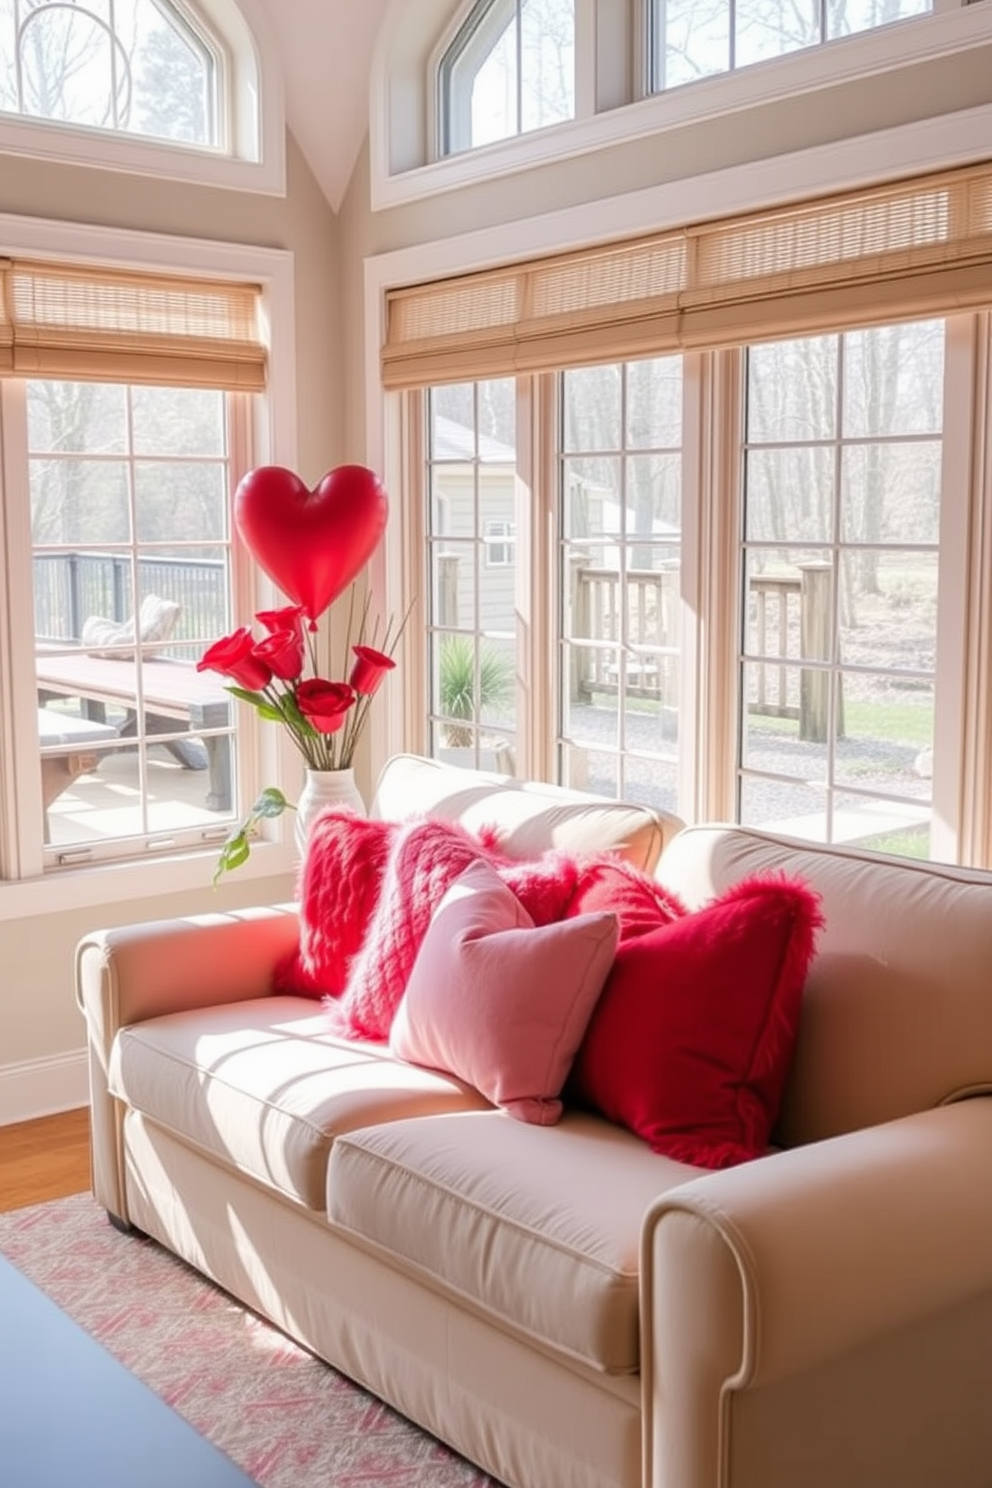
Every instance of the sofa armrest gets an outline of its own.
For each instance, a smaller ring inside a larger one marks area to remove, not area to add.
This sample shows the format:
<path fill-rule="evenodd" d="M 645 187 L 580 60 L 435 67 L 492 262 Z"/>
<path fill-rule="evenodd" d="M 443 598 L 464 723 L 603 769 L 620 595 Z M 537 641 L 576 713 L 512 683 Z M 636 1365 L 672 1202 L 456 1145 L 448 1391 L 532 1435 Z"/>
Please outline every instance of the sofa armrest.
<path fill-rule="evenodd" d="M 826 1365 L 869 1354 L 874 1344 L 899 1332 L 904 1349 L 912 1349 L 914 1330 L 972 1300 L 992 1298 L 992 1184 L 988 1180 L 992 1135 L 992 1098 L 974 1098 L 694 1179 L 659 1198 L 646 1215 L 642 1243 L 642 1325 L 648 1483 L 655 1485 L 731 1482 L 727 1472 L 730 1397 L 737 1391 L 761 1390 Z M 834 1421 L 838 1450 L 844 1438 L 843 1422 Z M 843 1481 L 843 1461 L 838 1459 L 836 1481 Z"/>
<path fill-rule="evenodd" d="M 111 1044 L 120 1027 L 164 1014 L 265 996 L 271 993 L 273 971 L 278 961 L 298 944 L 298 918 L 295 903 L 230 912 L 146 922 L 88 933 L 77 944 L 75 962 L 76 998 L 86 1020 L 90 1092 L 92 1180 L 95 1196 L 113 1214 L 126 1221 L 121 1130 L 123 1112 L 106 1087 Z"/>

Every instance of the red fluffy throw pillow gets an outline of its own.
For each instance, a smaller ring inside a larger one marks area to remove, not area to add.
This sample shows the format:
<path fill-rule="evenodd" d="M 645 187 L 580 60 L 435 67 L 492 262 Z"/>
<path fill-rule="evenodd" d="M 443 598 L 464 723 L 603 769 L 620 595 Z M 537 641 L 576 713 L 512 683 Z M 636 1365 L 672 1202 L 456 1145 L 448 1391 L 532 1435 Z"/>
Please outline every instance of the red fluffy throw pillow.
<path fill-rule="evenodd" d="M 566 854 L 552 853 L 537 862 L 512 862 L 500 856 L 489 833 L 481 840 L 456 823 L 417 818 L 403 823 L 396 830 L 382 878 L 381 890 L 360 950 L 352 961 L 344 994 L 338 1002 L 327 1004 L 334 1032 L 347 1037 L 386 1040 L 421 944 L 433 914 L 450 885 L 472 863 L 482 858 L 495 867 L 537 925 L 560 919 L 575 885 L 575 864 Z"/>
<path fill-rule="evenodd" d="M 622 942 L 571 1071 L 569 1094 L 637 1133 L 657 1152 L 700 1167 L 722 1168 L 760 1156 L 767 1150 L 778 1113 L 794 1046 L 804 982 L 822 921 L 818 896 L 800 882 L 777 878 L 752 878 L 738 884 L 701 909 Z"/>
<path fill-rule="evenodd" d="M 273 983 L 274 991 L 318 998 L 338 995 L 345 989 L 352 959 L 360 949 L 377 902 L 390 848 L 399 829 L 397 823 L 364 819 L 347 810 L 328 809 L 321 813 L 311 828 L 299 886 L 300 941 L 298 949 L 276 966 Z"/>
<path fill-rule="evenodd" d="M 679 899 L 654 879 L 627 861 L 615 856 L 605 855 L 581 860 L 576 873 L 576 888 L 566 910 L 568 916 L 611 910 L 617 915 L 621 942 L 667 924 L 686 913 L 686 908 Z"/>

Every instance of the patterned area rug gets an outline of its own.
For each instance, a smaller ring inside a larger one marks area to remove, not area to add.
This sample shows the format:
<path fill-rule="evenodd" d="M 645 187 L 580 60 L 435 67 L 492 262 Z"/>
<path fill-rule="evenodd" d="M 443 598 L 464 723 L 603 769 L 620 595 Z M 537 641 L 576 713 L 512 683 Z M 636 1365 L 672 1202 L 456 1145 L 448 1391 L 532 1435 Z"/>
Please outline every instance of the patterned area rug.
<path fill-rule="evenodd" d="M 118 1359 L 264 1488 L 386 1488 L 498 1488 L 494 1481 L 301 1348 L 151 1241 L 119 1234 L 90 1195 L 82 1195 L 0 1215 L 0 1251 Z"/>

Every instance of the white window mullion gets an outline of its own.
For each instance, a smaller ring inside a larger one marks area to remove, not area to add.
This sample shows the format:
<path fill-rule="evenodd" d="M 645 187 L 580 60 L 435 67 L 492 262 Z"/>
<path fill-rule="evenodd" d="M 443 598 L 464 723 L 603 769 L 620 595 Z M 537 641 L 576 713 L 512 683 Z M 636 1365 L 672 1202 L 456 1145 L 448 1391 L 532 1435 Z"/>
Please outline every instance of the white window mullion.
<path fill-rule="evenodd" d="M 683 506 L 683 687 L 686 693 L 680 747 L 681 814 L 691 820 L 734 820 L 736 808 L 735 762 L 737 753 L 739 675 L 737 660 L 740 602 L 739 541 L 741 530 L 742 468 L 742 393 L 743 353 L 737 350 L 686 356 L 686 443 Z"/>

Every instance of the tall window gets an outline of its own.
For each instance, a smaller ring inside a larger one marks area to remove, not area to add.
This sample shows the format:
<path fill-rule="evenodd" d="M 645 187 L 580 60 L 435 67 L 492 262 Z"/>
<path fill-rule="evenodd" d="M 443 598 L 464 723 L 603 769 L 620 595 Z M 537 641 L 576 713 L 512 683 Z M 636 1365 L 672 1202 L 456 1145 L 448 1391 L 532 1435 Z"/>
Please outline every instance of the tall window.
<path fill-rule="evenodd" d="M 679 356 L 565 371 L 561 379 L 562 418 L 559 461 L 562 618 L 559 647 L 561 777 L 566 784 L 676 809 L 678 793 L 680 551 L 682 518 L 682 362 Z"/>
<path fill-rule="evenodd" d="M 219 678 L 196 672 L 195 665 L 207 642 L 232 629 L 229 493 L 232 479 L 230 396 L 216 390 L 32 381 L 5 388 L 5 426 L 24 416 L 27 427 L 27 474 L 31 527 L 39 740 L 45 841 L 54 863 L 68 863 L 134 851 L 135 841 L 200 842 L 233 813 L 233 710 Z"/>
<path fill-rule="evenodd" d="M 575 112 L 575 31 L 574 0 L 481 0 L 473 8 L 444 55 L 439 71 L 442 154 L 453 154 L 571 119 Z"/>
<path fill-rule="evenodd" d="M 743 557 L 745 606 L 741 684 L 740 820 L 925 857 L 929 852 L 935 703 L 944 368 L 944 325 L 931 321 L 753 347 L 747 355 Z"/>
<path fill-rule="evenodd" d="M 219 55 L 204 32 L 195 28 L 187 13 L 161 0 L 0 0 L 0 56 L 11 61 L 0 70 L 0 110 L 24 117 L 200 146 L 220 144 L 217 102 Z"/>
<path fill-rule="evenodd" d="M 514 382 L 509 378 L 437 388 L 430 394 L 427 484 L 428 503 L 430 723 L 431 751 L 438 758 L 513 772 L 516 752 L 515 693 L 517 646 L 515 611 L 516 548 L 501 537 L 499 564 L 490 562 L 493 527 L 508 533 L 516 522 L 516 439 Z"/>
<path fill-rule="evenodd" d="M 730 71 L 933 10 L 932 0 L 845 0 L 829 4 L 824 0 L 803 0 L 798 4 L 784 4 L 779 0 L 717 0 L 701 6 L 697 0 L 652 0 L 649 9 L 651 91 L 660 92 L 713 75 Z"/>

